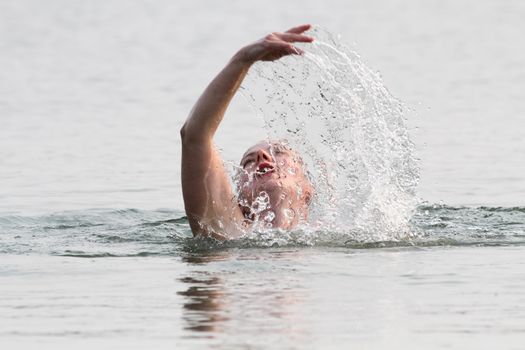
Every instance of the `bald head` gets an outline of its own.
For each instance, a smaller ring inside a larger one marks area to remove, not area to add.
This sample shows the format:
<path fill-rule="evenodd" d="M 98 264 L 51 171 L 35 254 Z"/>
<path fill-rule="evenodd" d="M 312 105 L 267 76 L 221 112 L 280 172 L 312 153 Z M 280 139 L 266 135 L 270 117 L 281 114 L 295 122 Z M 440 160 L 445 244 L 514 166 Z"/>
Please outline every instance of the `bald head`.
<path fill-rule="evenodd" d="M 306 220 L 309 204 L 314 190 L 306 174 L 303 162 L 299 154 L 288 146 L 285 142 L 277 141 L 261 141 L 248 149 L 243 156 L 240 163 L 242 170 L 237 183 L 240 205 L 246 217 L 254 220 L 263 213 L 257 213 L 257 207 L 256 199 L 262 196 L 269 199 L 268 208 L 262 211 L 271 212 L 276 215 L 272 221 L 272 227 L 288 228 L 292 227 L 302 220 Z"/>

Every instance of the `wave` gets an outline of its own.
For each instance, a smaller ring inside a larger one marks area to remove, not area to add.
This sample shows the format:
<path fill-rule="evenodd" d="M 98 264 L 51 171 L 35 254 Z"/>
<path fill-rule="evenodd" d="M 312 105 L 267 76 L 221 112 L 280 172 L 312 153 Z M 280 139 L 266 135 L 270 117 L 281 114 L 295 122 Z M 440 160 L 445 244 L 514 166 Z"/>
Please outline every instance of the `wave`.
<path fill-rule="evenodd" d="M 106 257 L 178 256 L 182 254 L 221 249 L 242 248 L 309 247 L 322 247 L 364 249 L 412 247 L 465 246 L 501 246 L 525 244 L 525 207 L 473 207 L 423 204 L 418 207 L 410 222 L 410 230 L 388 240 L 374 239 L 381 236 L 360 231 L 307 226 L 292 231 L 272 230 L 253 233 L 240 239 L 226 242 L 218 242 L 212 239 L 193 238 L 187 218 L 181 211 L 164 209 L 151 211 L 134 209 L 95 209 L 80 211 L 69 211 L 38 216 L 0 215 L 0 254 L 48 254 L 62 256 L 95 258 Z"/>

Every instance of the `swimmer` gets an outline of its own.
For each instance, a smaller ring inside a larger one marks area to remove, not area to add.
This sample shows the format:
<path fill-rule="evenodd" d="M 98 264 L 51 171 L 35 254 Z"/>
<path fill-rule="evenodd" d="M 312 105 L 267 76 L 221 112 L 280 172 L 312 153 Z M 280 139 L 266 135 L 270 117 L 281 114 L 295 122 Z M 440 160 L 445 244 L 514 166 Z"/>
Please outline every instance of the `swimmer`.
<path fill-rule="evenodd" d="M 260 40 L 242 48 L 233 56 L 226 66 L 211 82 L 197 101 L 181 130 L 182 148 L 182 186 L 185 210 L 194 236 L 203 235 L 222 240 L 240 237 L 262 220 L 266 227 L 290 229 L 307 219 L 308 209 L 313 192 L 313 188 L 305 172 L 300 156 L 283 142 L 275 141 L 263 141 L 249 148 L 244 154 L 240 163 L 241 170 L 237 180 L 238 196 L 233 193 L 225 167 L 218 151 L 213 144 L 213 137 L 231 101 L 251 66 L 258 61 L 274 61 L 289 55 L 301 55 L 304 51 L 294 46 L 295 42 L 312 42 L 313 38 L 303 34 L 311 25 L 302 25 L 281 33 L 271 33 Z M 266 199 L 268 206 L 260 203 L 261 198 Z M 259 210 L 254 210 L 259 205 Z"/>

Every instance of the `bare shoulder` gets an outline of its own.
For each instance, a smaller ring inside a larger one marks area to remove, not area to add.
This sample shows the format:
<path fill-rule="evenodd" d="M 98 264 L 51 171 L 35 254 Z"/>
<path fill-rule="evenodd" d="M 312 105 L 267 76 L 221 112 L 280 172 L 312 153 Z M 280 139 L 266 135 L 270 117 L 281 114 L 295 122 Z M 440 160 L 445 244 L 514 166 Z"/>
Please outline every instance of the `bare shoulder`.
<path fill-rule="evenodd" d="M 244 217 L 239 207 L 237 198 L 232 189 L 231 182 L 219 152 L 212 144 L 206 145 L 199 145 L 187 144 L 183 142 L 182 151 L 182 186 L 186 212 L 194 235 L 208 235 L 220 239 L 236 238 L 244 233 L 243 225 Z"/>

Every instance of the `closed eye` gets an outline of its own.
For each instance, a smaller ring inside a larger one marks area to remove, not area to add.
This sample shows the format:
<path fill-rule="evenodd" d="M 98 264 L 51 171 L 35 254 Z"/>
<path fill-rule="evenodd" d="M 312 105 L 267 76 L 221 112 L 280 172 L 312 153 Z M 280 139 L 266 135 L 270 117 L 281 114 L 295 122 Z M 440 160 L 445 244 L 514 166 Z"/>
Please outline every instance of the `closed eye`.
<path fill-rule="evenodd" d="M 272 150 L 275 155 L 286 154 L 290 154 L 290 151 L 287 149 L 281 146 L 282 147 L 274 147 Z"/>
<path fill-rule="evenodd" d="M 247 159 L 249 160 L 244 161 L 242 165 L 243 168 L 246 168 L 249 164 L 254 162 L 255 161 L 251 159 Z"/>
<path fill-rule="evenodd" d="M 284 145 L 274 145 L 270 148 L 276 153 L 289 153 L 290 150 L 291 149 Z"/>

